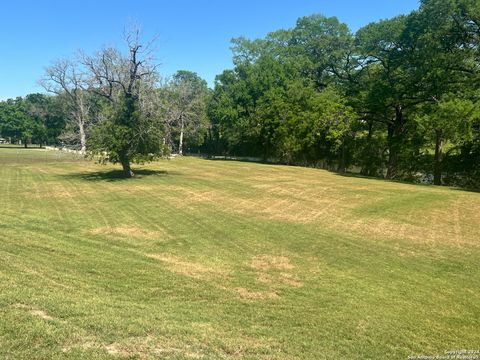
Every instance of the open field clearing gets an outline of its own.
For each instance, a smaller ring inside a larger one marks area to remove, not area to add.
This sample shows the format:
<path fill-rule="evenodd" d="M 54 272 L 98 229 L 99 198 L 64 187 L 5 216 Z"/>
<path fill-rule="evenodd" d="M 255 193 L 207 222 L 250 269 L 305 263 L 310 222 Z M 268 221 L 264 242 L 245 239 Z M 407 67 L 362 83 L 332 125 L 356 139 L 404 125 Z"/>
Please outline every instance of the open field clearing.
<path fill-rule="evenodd" d="M 410 355 L 441 355 L 452 349 L 480 349 L 480 194 L 447 188 L 421 186 L 344 176 L 315 169 L 189 158 L 177 158 L 137 167 L 137 177 L 123 180 L 117 166 L 105 166 L 38 149 L 0 148 L 0 359 L 344 359 L 405 359 Z"/>

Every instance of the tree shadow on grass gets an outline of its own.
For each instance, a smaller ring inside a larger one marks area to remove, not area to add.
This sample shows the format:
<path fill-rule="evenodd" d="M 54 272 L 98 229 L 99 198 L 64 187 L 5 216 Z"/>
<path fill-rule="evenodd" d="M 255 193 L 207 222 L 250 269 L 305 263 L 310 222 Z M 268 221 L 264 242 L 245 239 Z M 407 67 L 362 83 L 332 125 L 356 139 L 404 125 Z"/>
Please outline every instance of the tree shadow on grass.
<path fill-rule="evenodd" d="M 339 172 L 332 169 L 310 167 L 306 167 L 320 170 L 327 171 L 338 176 L 378 181 L 380 183 L 393 183 L 409 185 L 427 188 L 448 189 L 458 191 L 476 193 L 480 193 L 480 189 L 472 188 L 465 188 L 447 185 L 440 186 L 427 183 L 418 183 L 406 180 L 392 179 L 386 179 L 382 177 L 378 177 L 363 175 L 359 173 L 349 172 Z M 264 165 L 289 166 L 306 168 L 301 165 L 293 165 L 271 162 L 265 162 L 258 158 L 251 158 L 219 157 L 210 157 L 206 156 L 202 159 L 213 161 L 224 161 L 239 162 L 256 163 Z"/>
<path fill-rule="evenodd" d="M 480 193 L 480 189 L 472 188 L 465 188 L 448 185 L 436 185 L 428 183 L 420 183 L 411 181 L 395 179 L 384 179 L 386 178 L 368 176 L 356 173 L 347 172 L 343 173 L 333 171 L 329 171 L 336 175 L 344 177 L 363 179 L 374 180 L 379 182 L 388 183 L 395 183 L 408 185 L 426 188 L 435 189 L 445 189 L 466 192 Z"/>
<path fill-rule="evenodd" d="M 87 172 L 75 173 L 66 175 L 67 177 L 91 181 L 121 182 L 122 181 L 133 181 L 136 179 L 140 179 L 149 176 L 163 176 L 172 175 L 172 173 L 164 170 L 156 170 L 138 169 L 134 171 L 135 176 L 132 178 L 127 178 L 122 170 L 113 170 L 103 171 Z"/>
<path fill-rule="evenodd" d="M 224 157 L 210 157 L 207 156 L 203 157 L 198 157 L 204 160 L 212 161 L 217 162 L 232 162 L 249 163 L 265 165 L 279 166 L 302 167 L 304 166 L 299 165 L 289 164 L 280 162 L 268 161 L 263 160 L 260 158 L 246 158 Z"/>
<path fill-rule="evenodd" d="M 37 145 L 28 145 L 28 147 L 24 147 L 24 145 L 18 145 L 4 144 L 0 144 L 0 149 L 7 149 L 14 150 L 12 149 L 21 150 L 41 149 L 43 150 L 44 148 Z"/>

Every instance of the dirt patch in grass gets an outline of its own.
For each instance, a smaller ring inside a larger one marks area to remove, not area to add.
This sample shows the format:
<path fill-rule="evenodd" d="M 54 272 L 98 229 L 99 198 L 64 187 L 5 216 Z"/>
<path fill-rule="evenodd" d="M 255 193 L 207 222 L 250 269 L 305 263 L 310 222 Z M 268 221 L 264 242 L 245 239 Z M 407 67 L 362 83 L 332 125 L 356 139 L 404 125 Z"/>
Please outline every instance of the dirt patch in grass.
<path fill-rule="evenodd" d="M 23 304 L 13 304 L 12 307 L 26 310 L 28 313 L 34 316 L 41 318 L 45 320 L 50 321 L 54 320 L 55 319 L 46 312 L 46 311 Z"/>
<path fill-rule="evenodd" d="M 54 318 L 46 313 L 45 311 L 37 309 L 34 309 L 29 311 L 31 315 L 37 316 L 45 320 L 49 320 L 48 321 L 54 320 Z"/>

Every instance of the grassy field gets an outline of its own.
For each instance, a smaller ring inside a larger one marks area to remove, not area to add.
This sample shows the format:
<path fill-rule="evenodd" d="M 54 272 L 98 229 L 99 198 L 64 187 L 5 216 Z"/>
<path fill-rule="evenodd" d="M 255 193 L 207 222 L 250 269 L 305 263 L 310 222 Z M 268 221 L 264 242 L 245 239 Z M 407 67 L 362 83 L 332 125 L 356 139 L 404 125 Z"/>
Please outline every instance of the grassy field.
<path fill-rule="evenodd" d="M 136 179 L 122 180 L 117 167 L 103 166 L 40 149 L 0 148 L 0 359 L 113 359 L 117 358 L 214 359 L 404 359 L 411 355 L 441 355 L 452 349 L 480 349 L 480 194 L 453 189 L 412 185 L 336 175 L 322 170 L 180 157 L 140 167 Z"/>

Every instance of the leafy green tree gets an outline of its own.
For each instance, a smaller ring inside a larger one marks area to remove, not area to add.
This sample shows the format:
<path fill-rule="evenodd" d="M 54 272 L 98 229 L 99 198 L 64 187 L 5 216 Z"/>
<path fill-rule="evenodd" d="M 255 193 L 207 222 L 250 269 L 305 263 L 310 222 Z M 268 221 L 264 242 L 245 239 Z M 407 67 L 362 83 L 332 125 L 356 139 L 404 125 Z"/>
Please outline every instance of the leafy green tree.
<path fill-rule="evenodd" d="M 408 64 L 404 61 L 412 50 L 409 43 L 405 42 L 402 36 L 406 28 L 407 16 L 399 16 L 392 19 L 370 24 L 360 29 L 355 36 L 362 59 L 363 67 L 361 75 L 359 89 L 363 94 L 364 101 L 362 105 L 367 115 L 386 126 L 387 134 L 388 163 L 386 177 L 391 180 L 398 177 L 399 165 L 402 149 L 405 145 L 405 132 L 407 128 L 408 113 L 420 101 L 415 95 L 415 80 L 408 70 Z"/>
<path fill-rule="evenodd" d="M 348 77 L 356 60 L 352 56 L 354 41 L 354 37 L 347 25 L 341 22 L 335 17 L 327 17 L 319 14 L 298 18 L 295 28 L 290 31 L 290 38 L 287 43 L 290 50 L 288 55 L 301 64 L 301 74 L 313 80 L 317 89 L 324 88 L 333 82 L 338 82 L 339 78 Z"/>
<path fill-rule="evenodd" d="M 28 111 L 29 107 L 29 101 L 18 96 L 16 99 L 10 99 L 0 104 L 0 134 L 4 137 L 11 139 L 12 142 L 21 141 L 26 148 L 29 143 L 36 140 L 40 142 L 44 139 L 44 126 L 41 118 L 34 116 Z"/>
<path fill-rule="evenodd" d="M 267 115 L 267 111 L 261 109 L 274 93 L 283 91 L 292 74 L 288 72 L 288 68 L 279 62 L 274 60 L 270 54 L 263 54 L 252 63 L 248 60 L 238 62 L 234 70 L 225 72 L 217 78 L 215 89 L 210 106 L 209 113 L 217 132 L 229 145 L 228 151 L 241 155 L 260 156 L 266 159 L 274 154 L 273 143 L 275 135 L 274 131 L 278 124 L 278 119 Z"/>
<path fill-rule="evenodd" d="M 474 102 L 468 99 L 446 97 L 433 104 L 428 104 L 424 109 L 424 114 L 419 117 L 420 124 L 427 130 L 428 136 L 434 144 L 434 184 L 438 185 L 442 185 L 442 174 L 444 151 L 445 143 L 450 146 L 450 151 L 454 150 L 465 141 L 472 139 L 472 127 L 474 120 L 478 118 L 480 114 L 478 105 Z"/>
<path fill-rule="evenodd" d="M 65 124 L 64 118 L 77 114 L 75 123 L 87 125 L 83 132 L 84 143 L 91 155 L 101 160 L 122 164 L 125 176 L 133 176 L 130 163 L 151 160 L 163 155 L 168 147 L 183 152 L 186 146 L 202 148 L 211 154 L 250 156 L 290 163 L 313 164 L 344 171 L 351 165 L 360 166 L 362 174 L 395 178 L 412 179 L 420 173 L 429 174 L 433 170 L 435 183 L 449 182 L 473 184 L 480 173 L 480 127 L 477 107 L 480 82 L 480 3 L 476 0 L 422 0 L 418 11 L 367 25 L 354 34 L 335 18 L 317 14 L 300 18 L 293 28 L 277 30 L 260 39 L 250 40 L 240 36 L 232 41 L 234 67 L 216 77 L 214 90 L 210 92 L 205 82 L 192 72 L 180 70 L 166 86 L 158 88 L 158 76 L 148 48 L 139 43 L 137 32 L 128 36 L 128 55 L 114 49 L 104 49 L 94 56 L 84 56 L 79 63 L 61 62 L 49 73 L 58 93 L 56 97 L 31 96 L 27 99 L 2 103 L 0 107 L 0 126 L 2 134 L 26 142 L 46 142 L 63 135 L 82 133 L 80 125 Z M 68 80 L 62 88 L 61 79 Z"/>
<path fill-rule="evenodd" d="M 45 99 L 48 99 L 44 105 L 44 109 L 45 115 L 44 124 L 46 131 L 46 143 L 56 145 L 60 143 L 60 139 L 61 135 L 65 132 L 66 127 L 68 123 L 67 119 L 68 119 L 67 111 L 64 104 L 61 96 L 50 96 Z"/>
<path fill-rule="evenodd" d="M 345 111 L 336 111 L 334 104 L 347 107 L 343 98 L 341 102 L 331 87 L 336 81 L 335 71 L 344 68 L 349 48 L 352 44 L 352 37 L 347 27 L 335 18 L 328 18 L 318 15 L 299 19 L 294 29 L 280 30 L 270 34 L 266 38 L 252 41 L 242 38 L 235 39 L 233 47 L 235 70 L 225 72 L 217 78 L 215 89 L 209 108 L 209 115 L 216 134 L 224 140 L 215 142 L 229 145 L 228 150 L 242 154 L 260 156 L 265 160 L 272 156 L 285 162 L 310 161 L 314 162 L 320 157 L 338 160 L 339 168 L 345 169 L 345 156 L 338 158 L 338 152 L 346 154 L 346 142 L 338 139 L 345 139 L 347 131 L 340 128 L 350 128 L 352 116 L 340 116 Z M 332 111 L 331 117 L 326 114 L 326 108 Z"/>
<path fill-rule="evenodd" d="M 475 96 L 478 79 L 478 32 L 476 35 L 478 20 L 470 16 L 473 10 L 472 3 L 468 1 L 450 0 L 445 1 L 431 0 L 424 0 L 418 12 L 411 14 L 404 35 L 405 40 L 415 44 L 416 49 L 405 61 L 410 65 L 410 71 L 419 84 L 415 90 L 417 94 L 412 96 L 423 97 L 425 105 L 419 109 L 424 123 L 420 125 L 430 130 L 435 134 L 434 181 L 437 185 L 441 185 L 443 148 L 445 140 L 458 144 L 459 137 L 469 138 L 467 129 L 471 123 L 476 101 Z M 478 12 L 480 5 L 476 5 Z"/>
<path fill-rule="evenodd" d="M 479 44 L 480 4 L 473 0 L 423 0 L 418 11 L 370 24 L 362 28 L 353 36 L 346 25 L 340 23 L 337 19 L 316 15 L 300 18 L 294 28 L 272 32 L 262 39 L 249 40 L 242 37 L 233 40 L 233 54 L 234 68 L 218 75 L 208 111 L 211 123 L 209 135 L 213 148 L 229 153 L 276 158 L 286 162 L 298 162 L 315 163 L 323 160 L 337 164 L 340 171 L 353 161 L 364 174 L 377 176 L 386 172 L 387 179 L 412 178 L 419 172 L 429 172 L 422 159 L 435 151 L 435 183 L 439 182 L 442 165 L 442 148 L 444 143 L 463 153 L 475 151 L 475 130 L 470 133 L 465 129 L 475 129 L 477 121 L 470 108 L 476 107 L 480 64 Z"/>

